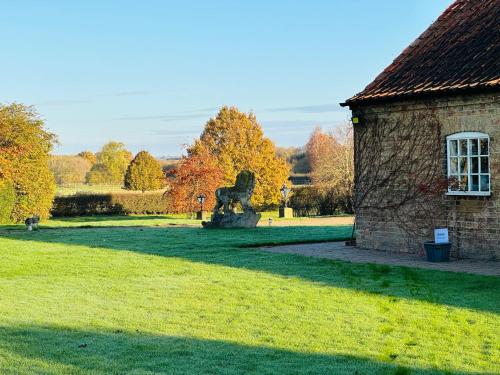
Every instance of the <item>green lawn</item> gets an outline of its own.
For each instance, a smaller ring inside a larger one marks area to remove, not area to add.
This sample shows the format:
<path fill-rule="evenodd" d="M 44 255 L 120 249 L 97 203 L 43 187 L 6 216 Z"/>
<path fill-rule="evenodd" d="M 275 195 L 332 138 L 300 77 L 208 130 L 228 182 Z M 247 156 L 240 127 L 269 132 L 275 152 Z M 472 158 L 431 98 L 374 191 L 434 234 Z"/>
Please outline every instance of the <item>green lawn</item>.
<path fill-rule="evenodd" d="M 170 214 L 166 215 L 128 215 L 98 216 L 64 217 L 53 218 L 41 222 L 40 229 L 59 228 L 69 227 L 76 228 L 101 227 L 140 227 L 145 226 L 154 227 L 183 225 L 196 226 L 201 226 L 201 220 L 192 219 L 186 214 Z M 284 219 L 278 217 L 277 211 L 261 212 L 261 222 L 266 223 L 270 217 L 275 221 L 293 221 L 299 223 L 310 219 L 306 217 L 300 217 Z M 0 225 L 0 230 L 24 230 L 26 226 L 22 223 L 20 224 Z"/>
<path fill-rule="evenodd" d="M 384 266 L 355 264 L 258 251 L 248 247 L 254 244 L 336 239 L 349 236 L 351 227 L 264 227 L 248 230 L 206 230 L 195 227 L 132 227 L 141 219 L 133 218 L 112 219 L 114 227 L 64 228 L 77 223 L 77 219 L 62 221 L 58 228 L 30 232 L 0 226 L 0 374 L 88 374 L 154 374 L 426 374 L 442 373 L 473 374 L 500 373 L 500 278 Z M 84 219 L 84 225 L 105 225 L 106 219 L 97 222 Z M 142 224 L 157 225 L 150 217 Z"/>

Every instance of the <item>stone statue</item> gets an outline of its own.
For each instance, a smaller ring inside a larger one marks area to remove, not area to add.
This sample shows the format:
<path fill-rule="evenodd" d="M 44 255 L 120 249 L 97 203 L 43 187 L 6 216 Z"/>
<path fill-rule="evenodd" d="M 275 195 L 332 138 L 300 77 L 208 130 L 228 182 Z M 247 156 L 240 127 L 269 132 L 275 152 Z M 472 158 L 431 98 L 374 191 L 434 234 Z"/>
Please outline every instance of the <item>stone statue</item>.
<path fill-rule="evenodd" d="M 26 228 L 27 226 L 28 231 L 37 230 L 38 230 L 38 226 L 40 219 L 40 217 L 36 215 L 26 219 L 25 222 Z"/>
<path fill-rule="evenodd" d="M 255 174 L 249 170 L 244 170 L 237 175 L 235 185 L 231 187 L 222 187 L 216 190 L 215 194 L 216 198 L 216 204 L 213 212 L 211 222 L 202 222 L 202 225 L 207 228 L 248 228 L 255 227 L 260 219 L 260 214 L 257 214 L 251 205 L 250 201 L 255 185 Z M 241 204 L 244 213 L 235 213 L 234 209 L 237 203 Z"/>

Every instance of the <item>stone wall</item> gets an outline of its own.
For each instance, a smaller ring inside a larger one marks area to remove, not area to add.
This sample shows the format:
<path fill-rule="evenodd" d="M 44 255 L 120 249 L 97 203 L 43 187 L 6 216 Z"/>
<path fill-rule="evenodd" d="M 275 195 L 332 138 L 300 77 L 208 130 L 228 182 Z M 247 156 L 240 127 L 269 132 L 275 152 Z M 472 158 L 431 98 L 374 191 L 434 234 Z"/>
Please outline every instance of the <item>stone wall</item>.
<path fill-rule="evenodd" d="M 482 132 L 490 135 L 490 148 L 491 196 L 483 197 L 446 195 L 438 199 L 444 199 L 447 207 L 447 217 L 446 224 L 450 230 L 450 237 L 453 243 L 452 256 L 464 258 L 489 259 L 500 259 L 500 93 L 490 93 L 480 95 L 458 96 L 369 105 L 352 108 L 353 116 L 360 116 L 367 127 L 376 118 L 393 119 L 419 113 L 433 114 L 439 121 L 441 129 L 442 147 L 442 175 L 446 178 L 446 136 L 459 132 Z M 402 229 L 400 225 L 392 219 L 390 214 L 376 210 L 364 209 L 356 213 L 357 228 L 357 241 L 360 247 L 400 252 L 422 252 L 422 240 Z M 391 196 L 391 188 L 387 188 L 387 195 Z M 428 240 L 432 239 L 430 227 Z M 356 138 L 356 124 L 354 130 Z"/>

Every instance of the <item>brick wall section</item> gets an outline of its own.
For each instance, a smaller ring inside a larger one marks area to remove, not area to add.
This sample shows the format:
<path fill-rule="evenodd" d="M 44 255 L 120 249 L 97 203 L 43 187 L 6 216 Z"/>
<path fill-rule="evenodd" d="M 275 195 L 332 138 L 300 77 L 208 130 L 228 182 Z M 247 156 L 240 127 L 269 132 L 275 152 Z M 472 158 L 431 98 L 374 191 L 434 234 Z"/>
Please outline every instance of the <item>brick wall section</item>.
<path fill-rule="evenodd" d="M 450 235 L 453 245 L 452 255 L 463 258 L 488 259 L 500 259 L 500 97 L 500 93 L 489 93 L 420 100 L 368 105 L 358 108 L 351 108 L 354 115 L 362 114 L 368 127 L 375 116 L 388 118 L 421 112 L 427 113 L 431 111 L 437 116 L 441 124 L 443 155 L 443 176 L 446 176 L 446 136 L 459 132 L 486 132 L 490 137 L 491 196 L 485 197 L 445 196 L 448 211 Z M 357 241 L 360 247 L 366 248 L 400 252 L 417 252 L 422 251 L 421 239 L 412 238 L 381 212 L 365 210 L 356 213 L 357 230 Z"/>

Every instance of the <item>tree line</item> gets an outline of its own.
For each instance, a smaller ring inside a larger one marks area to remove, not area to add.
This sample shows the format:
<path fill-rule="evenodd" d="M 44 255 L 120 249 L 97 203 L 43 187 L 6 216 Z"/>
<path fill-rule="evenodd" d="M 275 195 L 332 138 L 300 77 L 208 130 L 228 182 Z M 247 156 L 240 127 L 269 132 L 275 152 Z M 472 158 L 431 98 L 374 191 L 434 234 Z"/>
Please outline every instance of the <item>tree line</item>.
<path fill-rule="evenodd" d="M 129 190 L 147 191 L 162 189 L 164 176 L 160 163 L 150 154 L 146 151 L 141 151 L 134 157 L 125 147 L 124 143 L 112 141 L 102 147 L 101 151 L 95 154 L 90 151 L 84 151 L 74 156 L 68 155 L 54 155 L 50 157 L 49 166 L 54 175 L 57 185 L 83 184 L 98 185 L 102 184 L 111 185 L 119 185 Z"/>
<path fill-rule="evenodd" d="M 51 152 L 58 138 L 46 129 L 44 122 L 34 108 L 20 104 L 0 105 L 0 220 L 19 222 L 32 215 L 38 215 L 45 219 L 49 215 L 56 188 L 56 183 L 75 183 L 84 179 L 88 184 L 119 184 L 130 190 L 156 190 L 168 185 L 168 201 L 173 212 L 192 211 L 197 204 L 196 197 L 201 193 L 207 197 L 206 207 L 210 206 L 216 188 L 222 185 L 232 185 L 237 174 L 245 168 L 255 172 L 257 180 L 253 201 L 256 206 L 263 207 L 277 205 L 280 199 L 279 188 L 287 181 L 289 166 L 283 158 L 277 156 L 275 146 L 271 140 L 265 137 L 254 114 L 240 112 L 236 107 L 223 107 L 216 116 L 207 122 L 202 133 L 187 150 L 187 155 L 182 158 L 177 167 L 166 176 L 158 161 L 146 151 L 139 152 L 134 158 L 121 142 L 109 142 L 98 152 L 83 151 L 74 157 L 62 156 L 51 156 Z"/>
<path fill-rule="evenodd" d="M 352 207 L 353 171 L 353 147 L 352 136 L 348 127 L 342 127 L 336 132 L 324 132 L 320 127 L 314 131 L 305 147 L 297 149 L 277 149 L 273 142 L 265 136 L 254 114 L 241 112 L 235 107 L 222 107 L 216 116 L 207 121 L 201 134 L 187 149 L 187 153 L 172 170 L 164 171 L 158 160 L 144 150 L 133 156 L 123 143 L 114 141 L 105 144 L 99 152 L 83 151 L 74 156 L 58 156 L 50 154 L 58 139 L 45 128 L 44 122 L 34 108 L 20 104 L 0 105 L 0 221 L 21 221 L 34 214 L 46 219 L 49 215 L 57 184 L 71 184 L 84 182 L 90 184 L 116 184 L 129 190 L 146 191 L 165 189 L 170 212 L 194 212 L 198 207 L 197 197 L 201 194 L 206 196 L 205 208 L 214 205 L 214 191 L 220 186 L 233 184 L 238 173 L 245 169 L 253 171 L 257 177 L 252 204 L 261 209 L 276 207 L 280 202 L 280 187 L 286 183 L 291 171 L 291 161 L 301 164 L 301 170 L 310 171 L 314 190 L 297 194 L 296 200 L 305 199 L 323 200 L 332 212 L 338 210 L 349 211 Z"/>

